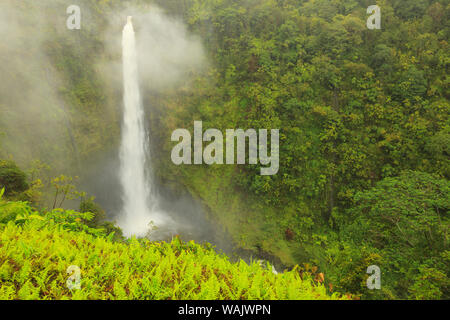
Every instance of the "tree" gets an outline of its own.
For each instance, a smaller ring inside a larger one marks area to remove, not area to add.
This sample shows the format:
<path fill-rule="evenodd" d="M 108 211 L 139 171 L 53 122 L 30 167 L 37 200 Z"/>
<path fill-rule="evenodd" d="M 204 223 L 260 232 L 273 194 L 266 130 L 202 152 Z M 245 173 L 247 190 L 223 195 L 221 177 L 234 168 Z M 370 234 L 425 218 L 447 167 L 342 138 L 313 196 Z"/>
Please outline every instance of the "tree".
<path fill-rule="evenodd" d="M 423 172 L 405 171 L 399 176 L 394 178 L 387 178 L 381 181 L 372 189 L 358 193 L 355 197 L 356 206 L 348 212 L 352 221 L 343 232 L 345 238 L 356 246 L 372 248 L 381 255 L 383 261 L 380 266 L 384 272 L 384 285 L 392 289 L 399 298 L 415 297 L 428 298 L 449 298 L 449 264 L 448 256 L 449 244 L 448 233 L 450 224 L 448 212 L 450 208 L 450 181 Z M 425 278 L 433 279 L 428 285 L 433 294 L 427 294 L 423 289 L 423 283 Z"/>

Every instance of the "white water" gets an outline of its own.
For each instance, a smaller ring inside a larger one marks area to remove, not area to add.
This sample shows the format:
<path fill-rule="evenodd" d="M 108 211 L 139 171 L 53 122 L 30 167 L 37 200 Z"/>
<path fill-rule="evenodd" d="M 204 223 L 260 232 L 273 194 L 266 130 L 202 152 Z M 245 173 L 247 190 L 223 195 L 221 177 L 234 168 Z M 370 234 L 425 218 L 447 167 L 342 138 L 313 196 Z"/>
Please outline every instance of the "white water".
<path fill-rule="evenodd" d="M 135 35 L 131 18 L 132 17 L 128 17 L 128 21 L 123 30 L 123 37 L 122 41 L 123 53 L 124 109 L 121 146 L 120 151 L 120 170 L 119 174 L 121 183 L 123 190 L 123 207 L 119 225 L 122 229 L 125 236 L 145 236 L 150 230 L 150 223 L 157 225 L 162 223 L 162 215 L 156 212 L 157 203 L 156 198 L 151 192 L 151 182 L 146 168 L 146 164 L 148 141 L 144 123 L 144 112 L 140 95 L 138 76 L 138 70 Z"/>

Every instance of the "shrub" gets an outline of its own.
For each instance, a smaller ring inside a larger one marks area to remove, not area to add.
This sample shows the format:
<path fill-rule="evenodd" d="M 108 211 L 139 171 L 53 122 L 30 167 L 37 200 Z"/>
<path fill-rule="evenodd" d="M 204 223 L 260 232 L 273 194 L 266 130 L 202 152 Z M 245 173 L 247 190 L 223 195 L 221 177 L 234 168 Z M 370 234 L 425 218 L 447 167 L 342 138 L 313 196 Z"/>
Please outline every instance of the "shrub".
<path fill-rule="evenodd" d="M 21 193 L 30 188 L 27 182 L 27 177 L 25 173 L 17 167 L 15 163 L 11 161 L 0 160 L 0 188 L 5 188 L 5 195 L 10 196 Z"/>
<path fill-rule="evenodd" d="M 422 172 L 407 171 L 394 178 L 387 178 L 377 183 L 375 187 L 369 190 L 356 194 L 355 199 L 356 206 L 347 213 L 355 220 L 344 229 L 342 235 L 354 250 L 360 252 L 349 254 L 354 264 L 376 254 L 380 256 L 379 265 L 383 272 L 384 281 L 382 286 L 394 294 L 396 298 L 431 299 L 449 298 L 450 294 L 449 290 L 450 286 L 448 262 L 448 232 L 450 225 L 448 213 L 450 206 L 450 184 L 448 180 Z M 368 252 L 363 255 L 363 248 Z M 363 267 L 369 267 L 366 262 Z"/>

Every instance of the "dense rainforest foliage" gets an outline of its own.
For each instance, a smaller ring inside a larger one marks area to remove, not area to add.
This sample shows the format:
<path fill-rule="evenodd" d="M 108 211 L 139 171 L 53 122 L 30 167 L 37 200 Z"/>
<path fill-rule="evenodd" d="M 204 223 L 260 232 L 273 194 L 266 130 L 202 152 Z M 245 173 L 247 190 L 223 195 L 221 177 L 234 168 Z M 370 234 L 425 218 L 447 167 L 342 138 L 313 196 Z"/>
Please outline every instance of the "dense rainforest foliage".
<path fill-rule="evenodd" d="M 36 202 L 39 184 L 51 186 L 51 181 L 36 180 L 33 169 L 55 176 L 61 172 L 79 175 L 84 163 L 116 148 L 120 126 L 120 93 L 112 91 L 95 61 L 111 59 L 99 34 L 106 28 L 108 14 L 119 11 L 131 3 L 144 9 L 156 4 L 170 15 L 182 20 L 204 45 L 208 61 L 206 71 L 193 71 L 184 86 L 157 91 L 144 90 L 144 103 L 148 105 L 155 172 L 161 183 L 171 187 L 180 182 L 210 209 L 214 221 L 223 226 L 239 248 L 276 258 L 287 268 L 313 265 L 323 275 L 328 292 L 350 293 L 365 299 L 448 299 L 450 260 L 448 239 L 450 198 L 449 54 L 449 25 L 450 5 L 448 0 L 165 0 L 111 1 L 77 1 L 90 9 L 91 17 L 75 39 L 64 32 L 48 28 L 49 37 L 43 41 L 51 71 L 61 76 L 56 92 L 65 109 L 50 110 L 64 139 L 59 145 L 50 137 L 40 144 L 33 141 L 23 154 L 24 133 L 7 125 L 15 120 L 9 101 L 15 97 L 6 88 L 1 91 L 0 106 L 0 158 L 13 155 L 19 164 L 30 169 L 27 180 L 9 160 L 0 163 L 0 186 L 6 187 L 6 196 L 13 200 Z M 178 128 L 191 128 L 195 120 L 202 120 L 204 128 L 280 129 L 280 170 L 276 176 L 260 176 L 258 166 L 174 166 L 170 160 L 171 132 Z M 2 227 L 2 236 L 41 227 L 43 234 L 24 238 L 29 241 L 52 231 L 34 221 L 21 226 L 9 224 Z M 370 30 L 366 28 L 367 6 L 377 3 L 381 8 L 382 30 Z M 381 267 L 382 290 L 368 290 L 366 268 L 372 265 Z M 90 236 L 58 231 L 53 237 L 60 245 L 67 239 L 89 243 L 96 240 Z M 259 291 L 257 287 L 248 297 L 290 298 L 286 292 Z M 204 259 L 219 259 L 223 265 L 219 270 L 240 269 L 195 246 Z M 123 245 L 100 240 L 112 256 L 125 249 Z M 40 9 L 55 13 L 60 9 L 16 4 L 28 13 Z M 172 263 L 178 249 L 176 244 L 162 246 L 168 250 L 166 263 Z M 170 298 L 153 294 L 155 284 L 148 283 L 148 290 L 132 296 Z M 212 286 L 226 290 L 217 273 Z M 38 159 L 51 166 L 48 170 L 39 165 L 29 165 Z M 83 297 L 100 297 L 102 291 L 97 289 Z M 152 252 L 160 252 L 159 245 L 146 244 Z M 46 114 L 41 114 L 32 124 L 38 126 Z M 6 288 L 2 295 L 16 295 L 15 291 Z M 175 297 L 204 297 L 194 290 L 192 295 Z M 217 297 L 238 297 L 221 292 Z M 187 261 L 197 257 L 185 253 Z M 58 1 L 63 11 L 67 2 Z M 40 294 L 28 288 L 26 294 Z M 9 240 L 7 248 L 19 240 Z M 112 297 L 120 297 L 120 288 Z M 91 200 L 85 206 L 95 207 Z"/>

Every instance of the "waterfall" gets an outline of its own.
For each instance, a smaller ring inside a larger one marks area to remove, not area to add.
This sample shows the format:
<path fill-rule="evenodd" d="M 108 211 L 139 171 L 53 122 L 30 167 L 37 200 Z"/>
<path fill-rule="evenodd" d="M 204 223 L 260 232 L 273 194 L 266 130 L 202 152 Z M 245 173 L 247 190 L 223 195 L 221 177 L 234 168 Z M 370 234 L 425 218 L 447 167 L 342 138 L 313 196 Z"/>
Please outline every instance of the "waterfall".
<path fill-rule="evenodd" d="M 150 229 L 150 222 L 157 224 L 159 219 L 158 214 L 155 210 L 156 206 L 156 201 L 155 197 L 151 192 L 151 183 L 148 172 L 146 162 L 148 151 L 148 140 L 144 122 L 144 110 L 142 105 L 139 87 L 137 57 L 135 35 L 131 17 L 128 17 L 128 21 L 123 30 L 122 46 L 123 48 L 123 70 L 124 92 L 124 109 L 122 131 L 122 138 L 120 150 L 120 169 L 119 174 L 123 192 L 123 207 L 120 219 L 118 222 L 123 231 L 125 236 L 145 236 Z"/>

